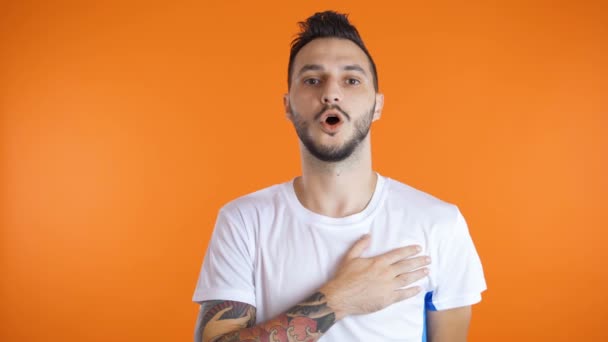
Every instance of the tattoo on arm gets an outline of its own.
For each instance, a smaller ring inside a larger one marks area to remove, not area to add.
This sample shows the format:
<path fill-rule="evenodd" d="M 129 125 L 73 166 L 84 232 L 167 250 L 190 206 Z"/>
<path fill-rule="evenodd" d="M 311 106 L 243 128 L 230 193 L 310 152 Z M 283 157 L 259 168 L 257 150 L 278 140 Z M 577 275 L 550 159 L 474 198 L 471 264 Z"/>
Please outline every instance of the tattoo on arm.
<path fill-rule="evenodd" d="M 256 319 L 256 312 L 254 307 L 245 303 L 233 301 L 214 300 L 202 302 L 197 323 L 195 335 L 195 342 L 206 342 L 215 341 L 225 333 L 253 326 Z"/>
<path fill-rule="evenodd" d="M 236 342 L 240 341 L 257 342 L 273 342 L 277 341 L 286 342 L 315 342 L 335 323 L 335 313 L 328 307 L 326 297 L 322 293 L 317 292 L 285 313 L 271 320 L 255 325 L 255 308 L 247 304 L 230 301 L 210 301 L 202 303 L 199 318 L 201 322 L 202 342 Z"/>
<path fill-rule="evenodd" d="M 317 329 L 321 334 L 326 332 L 335 322 L 335 313 L 328 307 L 326 298 L 321 292 L 317 292 L 304 301 L 295 306 L 286 313 L 287 316 L 293 319 L 302 316 L 310 318 L 316 322 Z"/>
<path fill-rule="evenodd" d="M 206 326 L 216 315 L 219 320 L 234 319 L 242 318 L 248 316 L 252 322 L 255 323 L 255 313 L 253 316 L 249 317 L 248 312 L 251 307 L 249 304 L 233 301 L 227 301 L 215 300 L 202 303 L 202 309 L 204 310 L 204 314 L 202 318 L 202 324 Z"/>

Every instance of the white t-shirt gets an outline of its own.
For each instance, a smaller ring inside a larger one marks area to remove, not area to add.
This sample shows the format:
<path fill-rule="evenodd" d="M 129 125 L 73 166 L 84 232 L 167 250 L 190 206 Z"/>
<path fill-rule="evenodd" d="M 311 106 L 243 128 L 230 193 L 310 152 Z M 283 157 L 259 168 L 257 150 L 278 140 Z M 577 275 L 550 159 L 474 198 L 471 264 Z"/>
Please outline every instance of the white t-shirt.
<path fill-rule="evenodd" d="M 422 246 L 421 255 L 430 255 L 432 262 L 429 276 L 417 282 L 424 290 L 418 295 L 371 314 L 346 317 L 334 324 L 319 341 L 421 341 L 424 337 L 424 310 L 441 310 L 474 304 L 480 301 L 486 286 L 481 263 L 468 231 L 466 223 L 457 207 L 392 179 L 378 175 L 376 187 L 371 200 L 362 212 L 342 218 L 333 218 L 317 214 L 303 207 L 295 195 L 292 181 L 270 187 L 239 198 L 225 205 L 219 212 L 215 228 L 206 254 L 193 298 L 195 302 L 210 300 L 227 300 L 243 302 L 255 306 L 257 323 L 263 322 L 283 313 L 315 292 L 333 276 L 339 263 L 356 240 L 366 233 L 371 234 L 371 244 L 362 257 L 372 257 L 399 247 L 415 244 Z"/>

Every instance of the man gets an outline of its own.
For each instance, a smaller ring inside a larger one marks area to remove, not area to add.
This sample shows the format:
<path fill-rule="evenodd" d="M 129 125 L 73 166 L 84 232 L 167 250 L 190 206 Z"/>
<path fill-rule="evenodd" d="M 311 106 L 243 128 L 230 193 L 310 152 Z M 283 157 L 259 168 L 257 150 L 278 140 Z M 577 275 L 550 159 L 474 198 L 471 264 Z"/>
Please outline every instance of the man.
<path fill-rule="evenodd" d="M 200 306 L 194 341 L 421 341 L 427 338 L 432 341 L 465 341 L 471 314 L 471 305 L 478 302 L 486 286 L 481 265 L 464 220 L 457 207 L 372 171 L 370 125 L 381 116 L 384 98 L 378 91 L 376 68 L 356 29 L 344 15 L 329 11 L 315 14 L 300 24 L 302 31 L 292 43 L 288 72 L 288 93 L 284 98 L 285 110 L 299 137 L 303 174 L 289 182 L 273 186 L 234 200 L 220 210 L 193 298 Z"/>

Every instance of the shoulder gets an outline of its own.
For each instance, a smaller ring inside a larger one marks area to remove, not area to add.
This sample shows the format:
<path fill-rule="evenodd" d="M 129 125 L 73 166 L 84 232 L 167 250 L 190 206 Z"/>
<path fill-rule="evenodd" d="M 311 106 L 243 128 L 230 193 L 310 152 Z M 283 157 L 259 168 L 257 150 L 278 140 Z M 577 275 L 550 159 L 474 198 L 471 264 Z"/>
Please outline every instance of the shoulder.
<path fill-rule="evenodd" d="M 276 211 L 277 205 L 281 204 L 282 191 L 281 187 L 285 184 L 276 184 L 239 197 L 228 202 L 219 209 L 214 229 L 214 243 L 219 243 L 222 241 L 232 241 L 229 243 L 234 243 L 234 241 L 253 241 L 257 235 L 258 230 Z"/>
<path fill-rule="evenodd" d="M 290 183 L 285 181 L 285 183 L 275 184 L 248 194 L 236 198 L 228 202 L 220 208 L 220 215 L 226 216 L 235 219 L 245 219 L 245 218 L 262 214 L 276 210 L 276 207 L 284 202 L 282 190 Z"/>
<path fill-rule="evenodd" d="M 459 219 L 460 213 L 458 207 L 454 204 L 441 199 L 431 194 L 399 181 L 391 178 L 385 177 L 386 181 L 387 195 L 387 199 L 386 203 L 389 211 L 405 211 L 409 217 L 424 221 L 430 220 L 434 223 L 454 224 Z"/>

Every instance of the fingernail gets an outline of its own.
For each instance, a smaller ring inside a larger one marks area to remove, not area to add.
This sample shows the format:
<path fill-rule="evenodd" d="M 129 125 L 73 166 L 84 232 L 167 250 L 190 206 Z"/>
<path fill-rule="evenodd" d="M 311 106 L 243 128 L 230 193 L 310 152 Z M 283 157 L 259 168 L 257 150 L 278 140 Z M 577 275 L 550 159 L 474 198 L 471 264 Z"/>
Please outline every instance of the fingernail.
<path fill-rule="evenodd" d="M 429 263 L 431 262 L 431 258 L 427 256 L 425 259 L 426 262 Z"/>
<path fill-rule="evenodd" d="M 416 251 L 419 252 L 422 250 L 421 246 L 416 246 Z"/>

